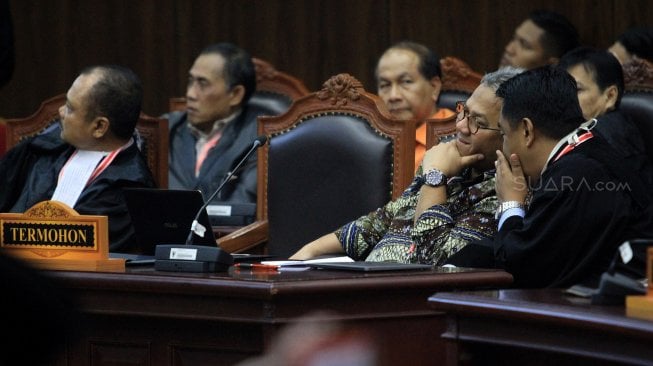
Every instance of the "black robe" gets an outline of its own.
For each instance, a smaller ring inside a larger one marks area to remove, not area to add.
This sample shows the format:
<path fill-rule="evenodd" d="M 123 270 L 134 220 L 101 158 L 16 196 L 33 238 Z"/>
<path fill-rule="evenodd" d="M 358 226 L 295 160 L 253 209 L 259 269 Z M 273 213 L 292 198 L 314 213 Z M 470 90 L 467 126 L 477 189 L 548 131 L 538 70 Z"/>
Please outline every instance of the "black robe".
<path fill-rule="evenodd" d="M 60 128 L 56 127 L 51 131 L 26 140 L 7 152 L 0 162 L 0 212 L 24 212 L 35 204 L 51 198 L 57 185 L 58 173 L 76 148 L 60 140 Z M 134 143 L 116 156 L 112 163 L 87 187 L 83 190 L 78 200 L 73 208 L 80 214 L 108 216 L 110 252 L 128 252 L 137 245 L 134 232 L 122 191 L 126 187 L 154 187 L 155 183 L 143 157 Z"/>
<path fill-rule="evenodd" d="M 605 114 L 597 118 L 598 122 L 593 131 L 605 139 L 622 159 L 621 163 L 629 165 L 632 170 L 640 172 L 644 180 L 649 184 L 653 184 L 653 169 L 646 166 L 651 164 L 648 156 L 642 136 L 640 131 L 628 115 L 616 110 Z"/>
<path fill-rule="evenodd" d="M 515 287 L 564 287 L 579 283 L 595 286 L 600 276 L 609 266 L 619 245 L 627 240 L 637 238 L 653 238 L 653 214 L 650 187 L 641 177 L 650 173 L 650 164 L 641 172 L 633 171 L 599 134 L 592 138 L 548 166 L 533 189 L 531 202 L 524 218 L 513 216 L 507 219 L 493 240 L 470 244 L 451 257 L 447 262 L 458 266 L 503 268 L 513 275 Z"/>

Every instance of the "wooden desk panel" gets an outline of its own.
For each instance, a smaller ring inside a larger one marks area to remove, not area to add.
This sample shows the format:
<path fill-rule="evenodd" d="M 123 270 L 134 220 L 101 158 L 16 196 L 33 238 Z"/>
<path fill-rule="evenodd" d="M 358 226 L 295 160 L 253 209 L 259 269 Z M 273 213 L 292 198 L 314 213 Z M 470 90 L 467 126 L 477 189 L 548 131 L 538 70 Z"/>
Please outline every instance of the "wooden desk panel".
<path fill-rule="evenodd" d="M 510 290 L 449 293 L 437 293 L 429 298 L 429 304 L 434 310 L 446 312 L 447 330 L 442 337 L 447 340 L 447 365 L 458 365 L 463 358 L 468 365 L 478 363 L 504 365 L 550 365 L 643 364 L 653 364 L 653 322 L 627 317 L 624 306 L 605 306 L 591 305 L 589 300 L 565 294 L 562 290 L 549 289 L 545 290 Z"/>
<path fill-rule="evenodd" d="M 123 273 L 71 272 L 57 271 L 49 272 L 75 293 L 85 317 L 81 337 L 70 345 L 63 365 L 229 365 L 251 356 L 261 354 L 269 345 L 280 328 L 298 316 L 318 310 L 333 311 L 332 319 L 370 333 L 380 346 L 382 365 L 409 364 L 437 364 L 444 359 L 444 343 L 434 346 L 432 340 L 438 339 L 444 328 L 443 316 L 430 310 L 426 300 L 432 292 L 452 289 L 493 288 L 510 285 L 512 277 L 505 272 L 492 270 L 438 269 L 423 271 L 367 274 L 341 271 L 316 270 L 297 272 L 237 272 L 232 269 L 229 273 L 201 274 L 158 272 L 151 268 L 129 268 Z"/>

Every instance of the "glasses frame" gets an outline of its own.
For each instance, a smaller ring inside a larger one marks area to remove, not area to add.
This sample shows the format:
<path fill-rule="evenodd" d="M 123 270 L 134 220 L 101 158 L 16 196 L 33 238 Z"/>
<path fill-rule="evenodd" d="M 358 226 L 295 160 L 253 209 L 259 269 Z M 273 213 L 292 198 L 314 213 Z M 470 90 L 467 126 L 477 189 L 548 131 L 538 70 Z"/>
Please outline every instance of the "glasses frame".
<path fill-rule="evenodd" d="M 477 127 L 473 131 L 471 124 L 471 120 L 469 112 L 465 107 L 465 101 L 458 101 L 455 103 L 456 117 L 456 124 L 464 119 L 467 119 L 467 127 L 472 135 L 475 135 L 480 129 L 493 131 L 502 132 L 501 129 L 497 128 L 487 127 L 483 127 L 479 126 L 475 120 L 474 126 Z M 461 116 L 462 113 L 462 118 Z"/>

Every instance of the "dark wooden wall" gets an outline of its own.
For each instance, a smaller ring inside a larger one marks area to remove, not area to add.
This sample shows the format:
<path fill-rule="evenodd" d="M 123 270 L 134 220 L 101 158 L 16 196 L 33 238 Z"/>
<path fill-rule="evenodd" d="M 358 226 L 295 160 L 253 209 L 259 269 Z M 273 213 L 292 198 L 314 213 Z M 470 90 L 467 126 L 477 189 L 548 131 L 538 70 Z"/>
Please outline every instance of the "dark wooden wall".
<path fill-rule="evenodd" d="M 432 47 L 442 55 L 455 55 L 466 61 L 477 71 L 484 72 L 495 69 L 504 46 L 517 26 L 531 10 L 538 8 L 554 9 L 568 16 L 579 29 L 583 43 L 599 47 L 608 47 L 620 32 L 633 25 L 653 25 L 653 2 L 649 0 L 449 0 L 134 0 L 108 0 L 98 1 L 76 0 L 10 0 L 15 32 L 16 66 L 12 80 L 0 90 L 0 116 L 7 118 L 26 116 L 35 110 L 43 99 L 67 90 L 81 68 L 96 63 L 117 63 L 132 67 L 141 77 L 145 87 L 144 111 L 155 116 L 166 111 L 168 97 L 184 94 L 187 71 L 199 51 L 207 44 L 220 41 L 231 41 L 249 50 L 252 55 L 271 61 L 277 68 L 301 78 L 311 90 L 318 89 L 326 79 L 337 73 L 348 72 L 361 80 L 368 90 L 374 91 L 373 71 L 377 58 L 388 45 L 401 39 L 412 39 Z"/>

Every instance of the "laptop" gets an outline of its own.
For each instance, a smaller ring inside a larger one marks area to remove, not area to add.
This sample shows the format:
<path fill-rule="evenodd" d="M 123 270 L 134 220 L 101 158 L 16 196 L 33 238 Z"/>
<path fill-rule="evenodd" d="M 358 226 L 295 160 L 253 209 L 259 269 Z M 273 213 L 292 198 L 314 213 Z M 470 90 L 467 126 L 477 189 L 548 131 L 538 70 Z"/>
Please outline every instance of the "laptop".
<path fill-rule="evenodd" d="M 125 188 L 123 192 L 135 232 L 139 251 L 145 255 L 154 255 L 156 246 L 160 244 L 185 244 L 188 236 L 191 231 L 191 225 L 198 212 L 204 203 L 203 196 L 199 190 L 181 190 L 146 188 Z M 205 209 L 200 214 L 198 221 L 206 230 L 203 237 L 194 234 L 192 244 L 197 245 L 216 246 L 216 241 Z"/>
<path fill-rule="evenodd" d="M 191 229 L 192 222 L 204 203 L 203 196 L 199 190 L 184 190 L 145 188 L 125 188 L 123 191 L 127 207 L 132 220 L 140 255 L 117 253 L 110 253 L 110 257 L 127 259 L 127 263 L 132 265 L 153 263 L 156 246 L 160 244 L 185 244 Z M 204 237 L 193 234 L 192 244 L 216 247 L 216 241 L 206 209 L 202 211 L 197 221 L 206 228 Z M 270 255 L 245 254 L 232 254 L 235 262 L 247 262 L 270 258 Z"/>

